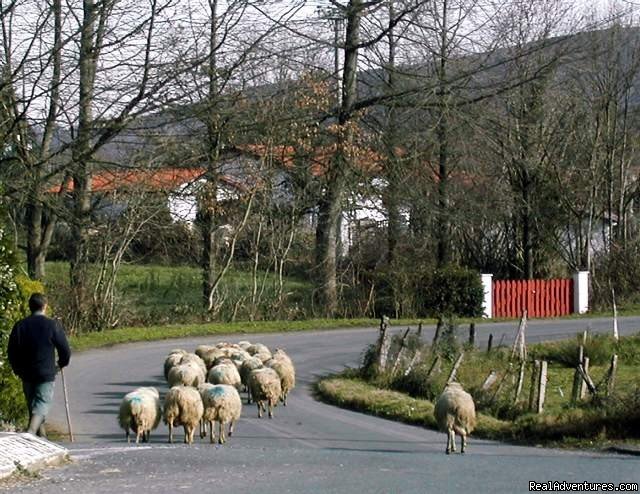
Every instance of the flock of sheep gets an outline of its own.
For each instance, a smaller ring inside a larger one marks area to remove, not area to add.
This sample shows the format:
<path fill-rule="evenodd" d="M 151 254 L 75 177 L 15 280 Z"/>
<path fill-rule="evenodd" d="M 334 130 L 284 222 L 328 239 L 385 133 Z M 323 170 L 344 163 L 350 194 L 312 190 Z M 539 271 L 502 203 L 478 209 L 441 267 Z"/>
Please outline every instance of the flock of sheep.
<path fill-rule="evenodd" d="M 169 428 L 169 442 L 173 442 L 173 428 L 182 425 L 185 433 L 184 443 L 193 444 L 196 427 L 200 426 L 200 438 L 206 437 L 208 428 L 211 443 L 215 443 L 215 423 L 219 422 L 218 440 L 221 445 L 226 441 L 225 426 L 229 425 L 228 436 L 233 434 L 234 426 L 241 416 L 242 406 L 240 391 L 246 390 L 248 404 L 253 400 L 257 405 L 259 418 L 267 410 L 269 418 L 273 418 L 273 409 L 280 400 L 286 406 L 288 393 L 295 387 L 295 368 L 289 356 L 281 349 L 276 349 L 273 353 L 263 344 L 255 344 L 245 341 L 237 344 L 221 343 L 212 346 L 200 345 L 193 354 L 181 349 L 171 351 L 164 363 L 164 375 L 170 387 L 161 408 L 159 392 L 154 387 L 141 387 L 125 395 L 121 403 L 119 413 L 119 424 L 125 430 L 126 438 L 130 441 L 130 430 L 136 434 L 136 442 L 149 440 L 151 430 L 156 429 L 162 417 Z M 434 412 L 439 428 L 447 432 L 447 442 L 446 453 L 456 452 L 455 434 L 461 435 L 461 452 L 465 453 L 467 436 L 472 432 L 476 424 L 475 406 L 472 398 L 457 381 L 448 384 L 436 402 Z"/>
<path fill-rule="evenodd" d="M 125 430 L 126 438 L 130 441 L 130 430 L 136 434 L 136 442 L 149 440 L 151 430 L 156 429 L 162 417 L 169 428 L 169 442 L 173 442 L 173 427 L 183 426 L 185 435 L 184 443 L 193 444 L 196 427 L 200 426 L 200 437 L 206 437 L 208 428 L 211 443 L 215 442 L 215 423 L 218 422 L 218 443 L 226 442 L 225 425 L 229 425 L 229 437 L 233 434 L 234 426 L 241 416 L 242 406 L 240 391 L 247 390 L 247 403 L 255 402 L 258 408 L 258 416 L 262 417 L 263 411 L 268 411 L 269 418 L 273 418 L 273 408 L 281 401 L 286 406 L 288 393 L 295 387 L 295 366 L 283 349 L 276 349 L 273 353 L 263 344 L 255 344 L 245 341 L 237 344 L 225 343 L 198 346 L 194 354 L 181 349 L 171 351 L 164 361 L 164 375 L 170 387 L 161 407 L 159 392 L 153 387 L 141 387 L 125 395 L 121 403 L 118 418 L 120 426 Z"/>

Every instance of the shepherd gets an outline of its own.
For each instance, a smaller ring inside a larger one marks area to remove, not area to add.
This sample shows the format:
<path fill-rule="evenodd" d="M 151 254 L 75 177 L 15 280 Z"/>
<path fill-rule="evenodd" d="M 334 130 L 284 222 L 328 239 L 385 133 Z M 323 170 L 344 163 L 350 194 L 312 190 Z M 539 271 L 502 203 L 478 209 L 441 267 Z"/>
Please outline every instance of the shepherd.
<path fill-rule="evenodd" d="M 46 438 L 44 423 L 52 404 L 56 372 L 69 364 L 71 351 L 63 327 L 59 322 L 46 316 L 47 300 L 43 293 L 33 293 L 29 300 L 30 316 L 17 322 L 14 326 L 9 338 L 8 349 L 8 358 L 14 373 L 22 380 L 23 390 L 29 413 L 29 423 L 27 432 Z M 58 357 L 56 368 L 55 351 Z"/>

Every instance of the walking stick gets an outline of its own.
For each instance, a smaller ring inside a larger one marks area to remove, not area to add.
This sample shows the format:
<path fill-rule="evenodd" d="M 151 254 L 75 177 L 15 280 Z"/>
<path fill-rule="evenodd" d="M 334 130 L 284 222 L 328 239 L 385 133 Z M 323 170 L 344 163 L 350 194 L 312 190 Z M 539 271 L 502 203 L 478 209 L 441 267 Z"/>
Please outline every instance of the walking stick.
<path fill-rule="evenodd" d="M 61 367 L 60 371 L 63 388 L 63 393 L 65 405 L 66 413 L 70 442 L 74 442 L 72 430 L 70 414 L 68 398 L 67 389 L 63 370 Z"/>

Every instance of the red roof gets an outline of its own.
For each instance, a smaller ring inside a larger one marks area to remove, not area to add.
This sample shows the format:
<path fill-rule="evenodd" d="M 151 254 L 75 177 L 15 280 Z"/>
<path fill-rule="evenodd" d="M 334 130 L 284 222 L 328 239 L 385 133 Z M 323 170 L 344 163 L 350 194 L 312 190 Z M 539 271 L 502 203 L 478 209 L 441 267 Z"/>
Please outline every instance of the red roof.
<path fill-rule="evenodd" d="M 204 175 L 206 168 L 166 168 L 150 170 L 117 170 L 103 171 L 92 176 L 92 185 L 91 190 L 97 192 L 109 192 L 133 187 L 145 189 L 149 191 L 170 191 L 196 181 Z M 52 186 L 48 191 L 52 193 L 59 193 L 62 188 L 64 192 L 72 191 L 74 187 L 74 182 L 70 179 L 63 185 Z M 222 182 L 235 188 L 242 188 L 242 184 L 230 177 L 224 175 L 219 178 Z"/>

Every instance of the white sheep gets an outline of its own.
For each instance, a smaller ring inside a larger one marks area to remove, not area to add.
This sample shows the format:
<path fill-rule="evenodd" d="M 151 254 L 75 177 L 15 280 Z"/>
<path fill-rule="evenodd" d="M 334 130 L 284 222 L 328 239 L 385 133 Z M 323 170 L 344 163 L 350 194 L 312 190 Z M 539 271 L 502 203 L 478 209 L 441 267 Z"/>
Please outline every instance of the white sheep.
<path fill-rule="evenodd" d="M 290 359 L 278 358 L 272 358 L 271 360 L 267 361 L 265 365 L 275 370 L 279 377 L 281 382 L 281 392 L 280 399 L 285 407 L 287 403 L 287 397 L 289 393 L 295 386 L 295 369 Z"/>
<path fill-rule="evenodd" d="M 243 362 L 239 372 L 240 374 L 242 384 L 244 385 L 247 392 L 247 404 L 251 403 L 251 393 L 249 384 L 251 371 L 264 367 L 262 361 L 257 357 L 251 357 Z"/>
<path fill-rule="evenodd" d="M 233 386 L 240 390 L 241 384 L 241 380 L 240 375 L 235 365 L 231 362 L 229 363 L 223 363 L 215 366 L 210 369 L 207 378 L 207 382 L 214 384 L 225 384 Z"/>
<path fill-rule="evenodd" d="M 150 438 L 150 431 L 154 429 L 158 426 L 161 416 L 161 410 L 158 389 L 151 387 L 141 387 L 125 395 L 120 406 L 118 419 L 120 427 L 124 429 L 128 443 L 130 439 L 129 429 L 136 433 L 136 444 L 138 444 L 141 437 L 143 442 L 148 442 Z"/>
<path fill-rule="evenodd" d="M 239 347 L 246 351 L 251 345 L 252 344 L 248 341 L 240 341 L 238 344 Z"/>
<path fill-rule="evenodd" d="M 277 372 L 270 368 L 266 367 L 251 371 L 249 381 L 249 385 L 251 390 L 251 394 L 258 407 L 258 416 L 262 418 L 262 412 L 268 408 L 268 414 L 269 418 L 273 418 L 273 409 L 277 404 L 282 392 L 280 379 Z"/>
<path fill-rule="evenodd" d="M 251 356 L 256 356 L 261 359 L 263 363 L 271 359 L 272 355 L 269 349 L 263 344 L 257 343 L 248 347 L 246 350 Z"/>
<path fill-rule="evenodd" d="M 200 367 L 192 362 L 184 363 L 171 368 L 168 375 L 168 382 L 170 387 L 181 385 L 197 387 L 205 381 L 205 375 Z"/>
<path fill-rule="evenodd" d="M 187 353 L 181 358 L 180 364 L 190 363 L 198 367 L 201 371 L 204 377 L 206 375 L 208 370 L 202 358 L 195 354 Z"/>
<path fill-rule="evenodd" d="M 196 428 L 202 418 L 204 410 L 202 399 L 199 392 L 194 388 L 180 385 L 172 387 L 165 396 L 164 407 L 164 422 L 169 426 L 169 443 L 173 443 L 173 427 L 183 425 L 185 436 L 184 442 L 188 444 L 192 444 Z"/>
<path fill-rule="evenodd" d="M 211 443 L 215 443 L 215 422 L 219 422 L 219 433 L 218 440 L 221 445 L 226 441 L 225 434 L 225 424 L 229 423 L 229 436 L 232 436 L 235 423 L 240 418 L 242 410 L 242 405 L 240 397 L 237 390 L 233 386 L 225 385 L 213 385 L 209 383 L 205 383 L 198 388 L 204 405 L 204 412 L 202 422 L 209 425 Z M 201 431 L 201 437 L 205 436 L 207 431 Z"/>
<path fill-rule="evenodd" d="M 456 451 L 455 444 L 455 433 L 461 436 L 461 453 L 464 453 L 466 448 L 466 437 L 474 430 L 476 423 L 476 415 L 474 401 L 470 394 L 465 391 L 459 383 L 454 382 L 447 385 L 443 392 L 436 401 L 434 413 L 436 420 L 440 429 L 447 432 L 447 444 L 446 453 L 449 454 Z"/>
<path fill-rule="evenodd" d="M 168 374 L 171 368 L 175 366 L 180 364 L 181 358 L 189 352 L 185 351 L 187 350 L 177 349 L 171 351 L 165 360 L 164 365 L 164 375 L 165 379 L 168 379 Z"/>
<path fill-rule="evenodd" d="M 278 360 L 282 360 L 287 362 L 291 365 L 293 366 L 293 362 L 286 352 L 282 349 L 281 348 L 277 348 L 272 354 L 272 358 Z"/>

